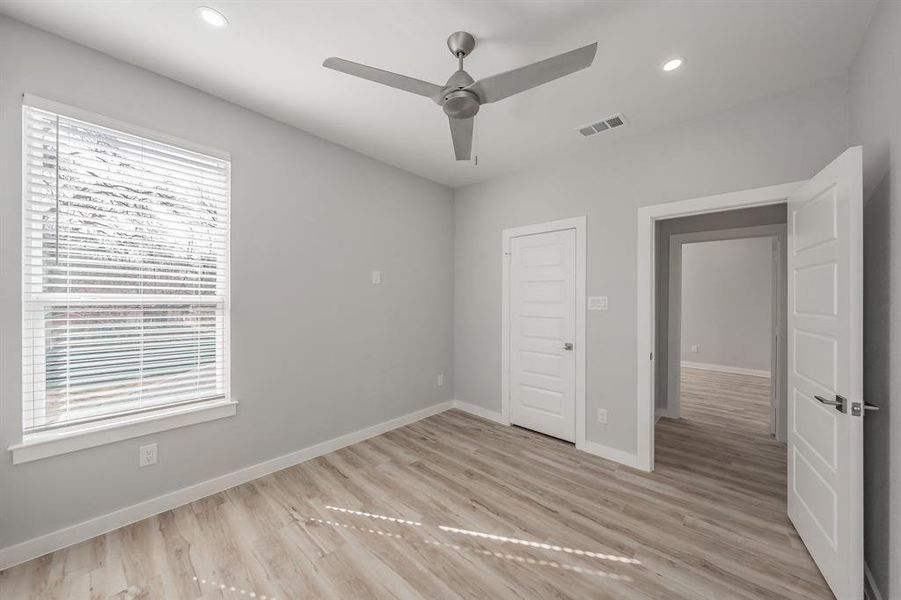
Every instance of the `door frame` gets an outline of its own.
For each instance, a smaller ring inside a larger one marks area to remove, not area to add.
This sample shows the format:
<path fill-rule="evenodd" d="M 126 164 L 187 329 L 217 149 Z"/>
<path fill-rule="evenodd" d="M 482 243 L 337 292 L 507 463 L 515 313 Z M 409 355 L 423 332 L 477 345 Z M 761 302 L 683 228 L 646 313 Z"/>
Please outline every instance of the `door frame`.
<path fill-rule="evenodd" d="M 575 233 L 575 337 L 574 343 L 575 375 L 575 445 L 577 449 L 584 450 L 586 439 L 586 290 L 587 254 L 587 221 L 585 215 L 547 222 L 504 229 L 502 233 L 502 333 L 501 419 L 503 424 L 510 425 L 510 268 L 510 245 L 512 238 L 573 229 Z"/>
<path fill-rule="evenodd" d="M 779 441 L 785 443 L 786 407 L 786 391 L 780 384 L 786 376 L 787 360 L 783 347 L 787 317 L 787 308 L 784 298 L 786 290 L 785 269 L 786 257 L 786 224 L 773 224 L 702 231 L 671 235 L 669 239 L 667 347 L 667 389 L 666 408 L 657 410 L 657 415 L 669 418 L 679 418 L 681 401 L 680 378 L 683 363 L 682 350 L 682 249 L 685 244 L 746 239 L 768 239 L 772 241 L 771 256 L 771 345 L 770 351 L 771 407 L 776 410 L 771 413 L 771 431 Z"/>
<path fill-rule="evenodd" d="M 805 180 L 697 198 L 642 207 L 637 210 L 637 359 L 637 448 L 636 464 L 641 470 L 654 471 L 655 396 L 654 383 L 655 363 L 653 353 L 656 340 L 655 305 L 656 301 L 655 278 L 655 241 L 654 228 L 657 220 L 782 203 L 807 180 Z"/>

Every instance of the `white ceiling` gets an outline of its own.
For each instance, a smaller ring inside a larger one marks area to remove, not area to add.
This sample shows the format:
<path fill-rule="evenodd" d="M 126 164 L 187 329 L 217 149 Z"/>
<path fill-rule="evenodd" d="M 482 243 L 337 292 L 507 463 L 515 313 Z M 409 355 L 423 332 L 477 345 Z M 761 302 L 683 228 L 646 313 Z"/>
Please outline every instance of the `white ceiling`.
<path fill-rule="evenodd" d="M 574 153 L 587 152 L 601 144 L 615 144 L 623 138 L 700 116 L 846 72 L 859 45 L 873 9 L 873 0 L 750 0 L 587 2 L 470 2 L 230 1 L 206 0 L 103 2 L 78 0 L 58 2 L 0 0 L 0 12 L 226 99 L 443 184 L 457 187 Z M 600 45 L 592 68 L 484 108 L 477 115 L 474 151 L 479 163 L 455 163 L 446 117 L 433 101 L 320 67 L 325 57 L 336 56 L 443 84 L 456 68 L 445 42 L 448 33 L 464 29 L 476 35 L 478 45 L 464 67 L 476 79 L 597 41 Z M 625 113 L 630 126 L 589 138 L 578 135 L 577 127 L 617 112 Z M 216 31 L 198 20 L 196 8 L 210 5 L 228 16 L 229 28 Z M 670 74 L 659 69 L 664 59 L 673 55 L 686 56 L 686 65 Z"/>

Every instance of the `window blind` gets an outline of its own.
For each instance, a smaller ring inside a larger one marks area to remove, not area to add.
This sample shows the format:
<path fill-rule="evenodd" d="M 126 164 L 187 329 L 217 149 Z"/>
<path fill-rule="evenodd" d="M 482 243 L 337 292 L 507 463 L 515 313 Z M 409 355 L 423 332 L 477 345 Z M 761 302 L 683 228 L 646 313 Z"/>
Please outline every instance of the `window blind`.
<path fill-rule="evenodd" d="M 179 405 L 225 398 L 228 379 L 227 330 L 230 161 L 25 104 L 23 108 L 23 306 L 23 431 L 28 434 Z"/>

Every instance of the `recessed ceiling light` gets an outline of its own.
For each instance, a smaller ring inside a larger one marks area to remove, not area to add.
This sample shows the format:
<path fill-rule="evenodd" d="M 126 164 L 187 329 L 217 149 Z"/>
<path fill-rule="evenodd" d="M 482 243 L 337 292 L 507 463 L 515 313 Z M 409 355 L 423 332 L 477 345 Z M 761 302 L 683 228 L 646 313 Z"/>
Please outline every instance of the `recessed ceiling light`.
<path fill-rule="evenodd" d="M 684 63 L 684 59 L 680 57 L 673 57 L 664 62 L 662 67 L 664 71 L 669 72 L 678 69 Z"/>
<path fill-rule="evenodd" d="M 202 7 L 198 9 L 198 13 L 202 20 L 212 27 L 219 28 L 223 28 L 227 26 L 228 22 L 223 14 L 209 7 Z"/>

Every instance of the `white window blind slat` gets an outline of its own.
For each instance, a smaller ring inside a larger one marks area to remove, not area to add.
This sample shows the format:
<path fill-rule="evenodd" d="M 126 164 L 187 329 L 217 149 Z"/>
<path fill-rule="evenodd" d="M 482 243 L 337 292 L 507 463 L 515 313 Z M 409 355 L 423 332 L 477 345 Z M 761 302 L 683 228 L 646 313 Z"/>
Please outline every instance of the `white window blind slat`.
<path fill-rule="evenodd" d="M 224 397 L 228 386 L 227 327 L 230 163 L 225 159 L 25 104 L 23 108 L 23 300 L 23 432 L 27 434 Z"/>

